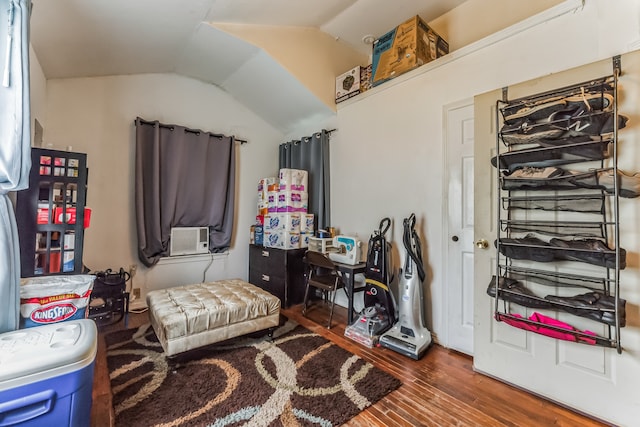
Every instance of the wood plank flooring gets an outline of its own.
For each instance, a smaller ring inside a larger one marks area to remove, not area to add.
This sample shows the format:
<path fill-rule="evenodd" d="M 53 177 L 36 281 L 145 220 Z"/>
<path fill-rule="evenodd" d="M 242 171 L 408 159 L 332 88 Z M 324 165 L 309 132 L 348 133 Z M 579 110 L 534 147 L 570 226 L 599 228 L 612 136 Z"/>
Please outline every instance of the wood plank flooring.
<path fill-rule="evenodd" d="M 336 306 L 332 329 L 326 329 L 327 310 L 323 307 L 311 308 L 308 319 L 301 315 L 299 305 L 282 310 L 282 314 L 402 380 L 402 386 L 345 424 L 352 427 L 389 426 L 577 426 L 586 427 L 607 425 L 484 375 L 474 372 L 471 357 L 444 348 L 438 345 L 432 345 L 423 358 L 417 362 L 385 348 L 369 349 L 345 337 L 346 310 Z M 111 402 L 111 394 L 106 362 L 106 350 L 103 337 L 106 332 L 124 328 L 124 322 L 100 328 L 93 396 L 92 427 L 112 426 L 114 417 Z M 148 321 L 147 313 L 139 314 L 129 314 L 129 327 L 138 326 Z"/>

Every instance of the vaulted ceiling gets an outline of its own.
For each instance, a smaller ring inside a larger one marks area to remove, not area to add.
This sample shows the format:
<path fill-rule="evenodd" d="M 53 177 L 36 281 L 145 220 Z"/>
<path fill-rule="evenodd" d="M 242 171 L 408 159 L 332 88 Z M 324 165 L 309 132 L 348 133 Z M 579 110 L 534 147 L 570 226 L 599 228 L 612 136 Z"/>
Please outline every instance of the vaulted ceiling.
<path fill-rule="evenodd" d="M 31 42 L 46 79 L 153 73 L 176 73 L 218 86 L 282 132 L 287 133 L 306 120 L 334 115 L 334 106 L 325 92 L 327 87 L 333 87 L 335 76 L 368 59 L 372 45 L 362 42 L 366 36 L 378 37 L 412 16 L 419 15 L 428 22 L 461 4 L 464 0 L 405 0 L 399 1 L 377 0 L 97 0 L 33 0 L 31 27 Z M 304 69 L 295 69 L 295 58 L 279 57 L 273 43 L 286 44 L 287 33 L 296 38 L 301 34 L 312 37 L 320 43 L 333 42 L 328 52 L 318 55 L 316 67 L 324 67 L 329 79 L 319 91 L 309 80 Z M 252 38 L 242 37 L 249 32 L 253 34 Z M 280 34 L 280 38 L 271 38 L 271 34 Z"/>

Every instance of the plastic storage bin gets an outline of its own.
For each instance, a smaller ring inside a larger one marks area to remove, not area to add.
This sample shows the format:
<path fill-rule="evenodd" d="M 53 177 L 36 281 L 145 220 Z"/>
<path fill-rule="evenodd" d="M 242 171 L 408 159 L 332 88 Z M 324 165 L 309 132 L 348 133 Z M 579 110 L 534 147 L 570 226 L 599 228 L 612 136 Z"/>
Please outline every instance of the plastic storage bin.
<path fill-rule="evenodd" d="M 0 426 L 67 426 L 71 427 L 90 426 L 94 365 L 97 348 L 97 328 L 92 320 L 83 319 L 25 329 L 0 334 L 0 418 Z"/>

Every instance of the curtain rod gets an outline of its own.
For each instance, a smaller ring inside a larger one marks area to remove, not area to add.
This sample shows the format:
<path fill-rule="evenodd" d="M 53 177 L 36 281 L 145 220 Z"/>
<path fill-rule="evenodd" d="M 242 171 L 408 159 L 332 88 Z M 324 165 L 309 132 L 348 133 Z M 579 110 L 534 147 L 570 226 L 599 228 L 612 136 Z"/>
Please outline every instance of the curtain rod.
<path fill-rule="evenodd" d="M 139 121 L 142 124 L 151 125 L 155 125 L 156 123 L 152 121 L 147 121 L 139 118 L 136 120 L 134 120 L 134 124 Z M 190 129 L 185 127 L 185 132 L 198 134 L 204 131 L 194 129 Z M 238 142 L 242 145 L 248 143 L 248 141 L 243 139 L 237 138 L 235 136 L 231 136 L 235 139 L 233 140 Z M 174 125 L 166 125 L 158 122 L 160 127 L 173 130 Z M 212 136 L 219 138 L 225 137 L 225 135 L 208 132 Z"/>

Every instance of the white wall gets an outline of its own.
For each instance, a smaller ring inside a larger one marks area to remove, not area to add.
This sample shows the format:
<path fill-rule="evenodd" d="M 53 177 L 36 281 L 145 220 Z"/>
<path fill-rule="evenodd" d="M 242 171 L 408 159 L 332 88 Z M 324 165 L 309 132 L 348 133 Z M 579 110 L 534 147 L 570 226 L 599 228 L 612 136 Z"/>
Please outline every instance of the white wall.
<path fill-rule="evenodd" d="M 138 264 L 138 272 L 133 281 L 135 287 L 141 287 L 143 296 L 148 290 L 201 281 L 210 258 L 199 258 L 194 262 L 167 263 L 147 269 L 138 261 L 134 203 L 135 117 L 139 116 L 145 119 L 232 135 L 248 140 L 247 144 L 237 145 L 237 195 L 235 227 L 231 248 L 228 255 L 217 255 L 206 276 L 207 280 L 236 277 L 246 279 L 248 275 L 249 226 L 255 222 L 257 181 L 263 176 L 273 176 L 277 171 L 277 145 L 283 140 L 283 135 L 218 88 L 195 80 L 175 75 L 152 74 L 145 75 L 49 80 L 47 84 L 47 103 L 45 133 L 45 146 L 87 153 L 89 172 L 87 206 L 93 209 L 90 226 L 85 233 L 84 263 L 92 270 L 127 268 L 132 264 Z"/>
<path fill-rule="evenodd" d="M 474 95 L 625 52 L 640 40 L 638 14 L 640 4 L 633 0 L 625 0 L 612 4 L 603 0 L 587 1 L 585 7 L 463 56 L 452 54 L 437 63 L 431 63 L 361 95 L 338 106 L 337 131 L 332 137 L 331 151 L 332 215 L 333 225 L 342 232 L 356 234 L 365 242 L 383 217 L 388 215 L 395 220 L 392 237 L 396 248 L 402 248 L 402 219 L 414 212 L 424 235 L 425 259 L 434 274 L 431 286 L 433 299 L 430 316 L 435 333 L 443 333 L 442 306 L 444 283 L 442 282 L 444 243 L 447 239 L 442 234 L 444 206 L 444 186 L 443 107 L 467 99 L 472 99 Z M 400 260 L 396 258 L 396 266 L 400 267 Z"/>
<path fill-rule="evenodd" d="M 445 310 L 447 282 L 445 257 L 448 238 L 443 233 L 446 202 L 443 133 L 443 110 L 446 106 L 485 92 L 596 61 L 640 47 L 640 2 L 633 0 L 587 0 L 584 7 L 493 43 L 474 52 L 470 48 L 453 53 L 449 57 L 421 68 L 339 105 L 336 132 L 331 143 L 332 223 L 343 232 L 357 234 L 365 241 L 385 215 L 395 219 L 392 237 L 396 252 L 401 248 L 402 219 L 413 213 L 417 215 L 419 231 L 423 239 L 425 261 L 432 273 L 432 281 L 427 285 L 429 325 L 443 343 L 447 344 Z M 627 326 L 622 339 L 633 349 L 640 338 L 637 308 L 639 303 L 637 292 L 627 296 Z M 639 357 L 634 350 L 620 356 L 620 366 L 628 370 L 626 374 L 640 379 Z M 624 278 L 633 289 L 640 284 L 639 266 L 627 266 Z M 640 208 L 636 202 L 633 213 L 626 211 L 621 223 L 635 224 Z M 609 418 L 628 421 L 639 410 L 629 407 L 629 413 L 607 414 Z M 602 405 L 605 406 L 617 396 L 602 396 Z M 625 132 L 639 132 L 636 124 L 628 127 Z M 402 265 L 397 252 L 394 261 L 396 267 Z M 637 120 L 638 112 L 630 112 L 631 117 Z M 620 388 L 620 396 L 629 392 Z M 485 281 L 475 286 L 486 287 Z"/>
<path fill-rule="evenodd" d="M 33 138 L 35 130 L 34 123 L 35 118 L 43 127 L 46 120 L 46 79 L 34 51 L 31 45 L 29 49 L 30 55 L 30 93 L 31 115 L 31 139 L 33 145 Z"/>

